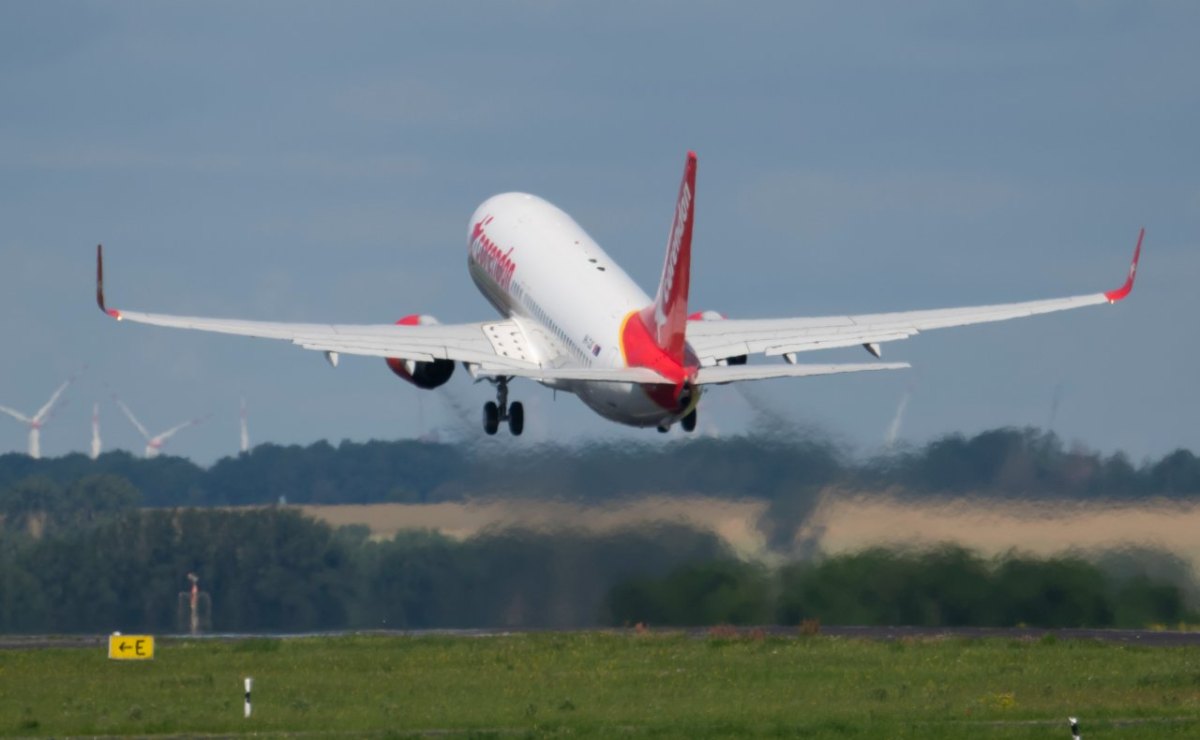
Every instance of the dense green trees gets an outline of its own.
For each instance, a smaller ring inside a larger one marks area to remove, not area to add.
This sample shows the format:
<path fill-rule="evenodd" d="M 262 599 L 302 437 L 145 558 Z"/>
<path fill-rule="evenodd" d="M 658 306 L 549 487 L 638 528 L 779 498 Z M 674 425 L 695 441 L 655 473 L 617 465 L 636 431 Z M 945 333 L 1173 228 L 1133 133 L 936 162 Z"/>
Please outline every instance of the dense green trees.
<path fill-rule="evenodd" d="M 1106 457 L 1083 449 L 1066 449 L 1057 435 L 1032 429 L 993 429 L 970 438 L 953 434 L 934 441 L 925 446 L 867 462 L 853 470 L 852 481 L 861 488 L 882 485 L 902 488 L 917 494 L 984 494 L 992 496 L 1070 499 L 1168 497 L 1185 497 L 1200 494 L 1200 460 L 1190 451 L 1179 449 L 1157 460 L 1134 466 L 1123 452 Z"/>
<path fill-rule="evenodd" d="M 877 548 L 815 561 L 787 565 L 771 577 L 759 567 L 734 561 L 721 561 L 681 567 L 661 579 L 638 579 L 618 586 L 609 595 L 614 623 L 647 622 L 660 625 L 798 623 L 812 618 L 826 624 L 855 625 L 1105 627 L 1139 627 L 1198 619 L 1186 607 L 1181 587 L 1143 573 L 1121 576 L 1106 572 L 1096 565 L 1075 557 L 1036 558 L 1012 554 L 992 561 L 959 547 L 947 546 L 919 551 L 900 551 Z"/>
<path fill-rule="evenodd" d="M 335 529 L 288 508 L 269 507 L 247 510 L 136 508 L 137 495 L 127 482 L 112 476 L 93 476 L 64 487 L 36 477 L 19 482 L 0 493 L 0 632 L 175 631 L 183 629 L 178 608 L 188 572 L 196 573 L 211 599 L 213 628 L 222 631 L 302 631 L 353 627 L 378 628 L 586 626 L 604 622 L 605 595 L 615 584 L 633 576 L 660 576 L 680 564 L 728 556 L 717 536 L 674 525 L 631 529 L 600 537 L 570 531 L 542 532 L 511 530 L 486 533 L 461 543 L 429 532 L 406 532 L 387 542 L 370 541 L 364 528 Z"/>
<path fill-rule="evenodd" d="M 0 455 L 0 631 L 177 630 L 179 595 L 192 571 L 211 595 L 213 627 L 225 631 L 502 626 L 574 626 L 645 621 L 655 624 L 792 622 L 815 617 L 827 623 L 963 625 L 973 624 L 1132 625 L 1188 619 L 1185 591 L 1191 572 L 1163 557 L 1150 570 L 1134 559 L 1113 556 L 1095 564 L 1076 559 L 1038 560 L 1015 556 L 994 562 L 954 547 L 918 553 L 877 550 L 789 565 L 773 572 L 731 559 L 716 536 L 679 526 L 634 529 L 600 537 L 577 532 L 501 531 L 458 542 L 429 532 L 407 532 L 388 542 L 371 541 L 363 528 L 333 529 L 281 506 L 235 511 L 184 507 L 242 504 L 448 501 L 494 496 L 603 502 L 649 493 L 759 498 L 768 501 L 767 535 L 786 543 L 828 485 L 916 496 L 974 495 L 1055 499 L 1186 497 L 1200 493 L 1200 459 L 1184 449 L 1136 467 L 1123 456 L 1064 449 L 1057 437 L 1032 430 L 997 430 L 969 438 L 953 436 L 885 458 L 855 463 L 830 443 L 786 438 L 693 439 L 663 446 L 605 444 L 575 448 L 549 446 L 497 453 L 498 448 L 407 442 L 282 447 L 267 445 L 204 469 L 178 458 L 137 459 L 126 453 L 34 460 L 18 454 Z"/>
<path fill-rule="evenodd" d="M 1041 560 L 1012 556 L 995 563 L 953 546 L 925 552 L 873 550 L 770 570 L 733 559 L 714 535 L 678 526 L 656 526 L 599 536 L 576 532 L 498 531 L 459 542 L 428 532 L 412 531 L 383 542 L 369 540 L 364 527 L 335 529 L 284 507 L 243 510 L 133 508 L 136 494 L 119 478 L 91 478 L 65 488 L 35 478 L 8 489 L 3 497 L 4 534 L 0 542 L 0 632 L 182 631 L 178 606 L 191 571 L 211 595 L 213 628 L 220 631 L 300 631 L 342 628 L 567 627 L 645 622 L 655 625 L 797 623 L 809 617 L 836 624 L 1135 626 L 1190 618 L 1179 586 L 1126 562 L 1111 575 L 1097 566 L 1071 557 Z M 101 505 L 79 505 L 80 492 L 95 492 Z"/>
<path fill-rule="evenodd" d="M 915 551 L 891 551 L 881 548 L 783 567 L 772 577 L 760 567 L 730 560 L 685 565 L 661 578 L 640 578 L 618 585 L 610 594 L 613 624 L 640 622 L 655 625 L 773 624 L 796 625 L 808 619 L 831 625 L 1110 627 L 1143 627 L 1154 624 L 1173 625 L 1199 617 L 1186 606 L 1180 587 L 1140 572 L 1124 578 L 1078 558 L 1040 559 L 1014 554 L 992 561 L 958 547 L 947 546 Z"/>
<path fill-rule="evenodd" d="M 620 584 L 610 592 L 608 602 L 614 623 L 627 625 L 639 623 L 655 625 L 693 626 L 724 624 L 768 624 L 776 621 L 771 607 L 771 583 L 767 572 L 760 566 L 727 559 L 686 564 L 663 578 L 635 578 Z"/>
<path fill-rule="evenodd" d="M 574 447 L 551 445 L 519 448 L 410 441 L 329 444 L 323 441 L 306 447 L 261 445 L 249 453 L 223 459 L 206 470 L 180 458 L 137 459 L 124 452 L 107 453 L 94 462 L 79 454 L 35 461 L 23 454 L 0 455 L 0 490 L 35 475 L 63 486 L 90 474 L 112 474 L 126 479 L 142 492 L 147 506 L 182 506 L 291 503 L 433 502 L 492 496 L 602 501 L 643 494 L 699 494 L 723 497 L 753 497 L 772 501 L 776 520 L 793 523 L 807 513 L 819 488 L 832 485 L 863 490 L 886 489 L 918 495 L 979 495 L 1068 499 L 1182 497 L 1200 494 L 1200 458 L 1183 449 L 1136 466 L 1120 453 L 1106 457 L 1089 451 L 1065 448 L 1055 435 L 1030 429 L 999 429 L 969 437 L 950 435 L 922 447 L 864 461 L 856 460 L 828 441 L 784 436 L 688 439 L 665 445 L 596 444 Z"/>

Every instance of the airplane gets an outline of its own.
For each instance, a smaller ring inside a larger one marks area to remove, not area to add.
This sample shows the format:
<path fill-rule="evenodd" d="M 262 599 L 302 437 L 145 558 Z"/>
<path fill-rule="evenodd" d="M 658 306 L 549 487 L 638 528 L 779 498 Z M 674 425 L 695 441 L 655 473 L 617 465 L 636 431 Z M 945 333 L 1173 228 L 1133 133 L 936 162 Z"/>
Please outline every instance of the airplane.
<path fill-rule="evenodd" d="M 477 288 L 501 316 L 496 320 L 446 325 L 426 314 L 410 314 L 393 324 L 331 324 L 285 323 L 145 313 L 107 308 L 103 282 L 103 247 L 97 246 L 97 303 L 103 312 L 121 321 L 289 341 L 302 348 L 321 352 L 334 368 L 343 354 L 383 357 L 394 374 L 423 390 L 446 384 L 459 363 L 476 380 L 484 379 L 495 385 L 496 399 L 483 405 L 483 428 L 490 436 L 505 422 L 514 437 L 524 430 L 524 405 L 507 399 L 510 381 L 526 377 L 554 390 L 573 393 L 598 415 L 618 423 L 667 431 L 676 424 L 689 433 L 695 429 L 698 405 L 706 386 L 783 377 L 800 377 L 908 368 L 908 363 L 799 364 L 799 353 L 822 349 L 861 346 L 879 361 L 882 344 L 934 329 L 991 322 L 1121 301 L 1132 291 L 1145 230 L 1141 229 L 1125 283 L 1116 290 L 1071 297 L 995 305 L 861 315 L 733 320 L 712 311 L 689 313 L 688 304 L 698 156 L 689 150 L 676 202 L 661 278 L 654 299 L 650 298 L 568 214 L 538 196 L 517 192 L 494 195 L 477 208 L 468 224 L 468 271 Z M 748 363 L 749 355 L 782 358 L 783 362 Z"/>

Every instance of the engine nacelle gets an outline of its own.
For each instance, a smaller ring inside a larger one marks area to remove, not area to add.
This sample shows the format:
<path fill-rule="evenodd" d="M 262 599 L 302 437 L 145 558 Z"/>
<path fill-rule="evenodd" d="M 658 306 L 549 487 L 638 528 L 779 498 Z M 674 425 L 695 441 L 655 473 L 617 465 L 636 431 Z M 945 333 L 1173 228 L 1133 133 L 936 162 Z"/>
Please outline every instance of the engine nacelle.
<path fill-rule="evenodd" d="M 454 360 L 440 359 L 432 361 L 417 361 L 391 357 L 385 358 L 388 366 L 397 376 L 422 389 L 434 389 L 446 383 L 452 375 L 455 368 Z M 400 319 L 395 324 L 408 326 L 436 324 L 440 323 L 432 316 L 413 314 Z"/>

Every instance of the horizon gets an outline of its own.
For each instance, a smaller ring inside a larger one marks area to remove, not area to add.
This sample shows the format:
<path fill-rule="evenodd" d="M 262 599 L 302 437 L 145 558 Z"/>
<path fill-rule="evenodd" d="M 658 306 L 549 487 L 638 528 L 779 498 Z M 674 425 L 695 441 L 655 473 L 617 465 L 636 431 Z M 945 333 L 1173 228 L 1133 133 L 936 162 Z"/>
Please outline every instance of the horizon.
<path fill-rule="evenodd" d="M 306 442 L 281 443 L 266 441 L 251 445 L 247 452 L 235 452 L 206 461 L 174 453 L 167 447 L 159 454 L 148 459 L 140 449 L 111 448 L 102 450 L 100 457 L 113 454 L 127 456 L 136 461 L 182 460 L 204 470 L 210 470 L 218 464 L 251 455 L 260 447 L 305 450 L 323 445 L 335 450 L 348 446 L 403 444 L 433 445 L 460 449 L 485 457 L 505 458 L 523 454 L 537 454 L 552 450 L 566 450 L 584 454 L 617 450 L 621 452 L 649 452 L 702 443 L 726 443 L 765 442 L 771 447 L 784 448 L 815 445 L 827 449 L 842 463 L 852 467 L 868 465 L 892 458 L 924 454 L 935 444 L 957 439 L 969 442 L 989 435 L 1005 433 L 1032 434 L 1053 440 L 1064 455 L 1091 456 L 1102 459 L 1124 457 L 1136 470 L 1154 465 L 1181 451 L 1197 457 L 1197 450 L 1179 446 L 1160 455 L 1145 455 L 1137 459 L 1123 450 L 1106 450 L 1091 446 L 1080 440 L 1066 440 L 1053 431 L 1032 426 L 1020 427 L 1009 426 L 982 430 L 972 433 L 957 431 L 944 432 L 921 442 L 903 440 L 892 446 L 884 445 L 874 448 L 858 448 L 833 436 L 821 436 L 821 432 L 797 429 L 785 434 L 743 431 L 719 437 L 695 434 L 666 440 L 650 439 L 654 444 L 618 438 L 576 438 L 564 440 L 543 440 L 514 449 L 491 438 L 481 441 L 465 438 L 428 436 L 420 438 L 372 439 L 363 440 L 322 438 Z M 71 450 L 55 456 L 44 455 L 36 461 L 49 463 L 75 456 L 90 458 L 89 451 Z M 0 452 L 0 458 L 12 456 L 29 458 L 26 452 L 19 450 Z"/>

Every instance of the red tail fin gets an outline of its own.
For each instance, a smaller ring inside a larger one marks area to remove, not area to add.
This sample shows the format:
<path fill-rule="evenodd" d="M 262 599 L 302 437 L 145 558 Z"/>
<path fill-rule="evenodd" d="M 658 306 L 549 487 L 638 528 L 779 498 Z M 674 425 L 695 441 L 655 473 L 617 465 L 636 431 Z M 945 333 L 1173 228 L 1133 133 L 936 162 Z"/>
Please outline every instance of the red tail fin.
<path fill-rule="evenodd" d="M 696 153 L 689 151 L 687 157 L 667 247 L 663 271 L 654 304 L 641 312 L 646 327 L 653 327 L 656 345 L 678 363 L 683 364 L 690 275 L 691 242 L 693 230 L 697 160 Z"/>

